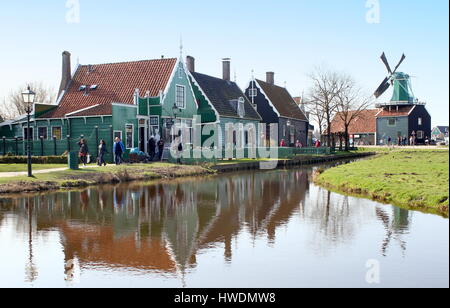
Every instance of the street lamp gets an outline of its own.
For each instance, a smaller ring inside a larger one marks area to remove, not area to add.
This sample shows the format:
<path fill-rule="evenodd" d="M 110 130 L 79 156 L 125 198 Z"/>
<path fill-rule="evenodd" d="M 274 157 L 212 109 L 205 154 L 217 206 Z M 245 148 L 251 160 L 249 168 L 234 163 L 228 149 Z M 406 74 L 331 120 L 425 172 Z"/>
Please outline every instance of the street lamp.
<path fill-rule="evenodd" d="M 177 117 L 178 115 L 181 111 L 179 107 L 178 107 L 175 102 L 172 108 L 172 110 L 174 117 L 174 119 L 172 125 L 172 132 L 171 134 L 173 139 L 175 139 L 175 129 Z"/>
<path fill-rule="evenodd" d="M 35 101 L 35 99 L 36 93 L 31 90 L 29 86 L 28 86 L 27 90 L 23 92 L 22 93 L 22 98 L 24 103 L 26 107 L 27 119 L 27 157 L 28 173 L 28 177 L 32 177 L 32 172 L 31 151 L 31 143 L 30 122 L 30 118 L 32 110 L 33 105 Z"/>
<path fill-rule="evenodd" d="M 175 121 L 177 118 L 177 116 L 180 111 L 181 111 L 176 104 L 175 102 L 172 108 L 172 110 L 174 115 Z"/>

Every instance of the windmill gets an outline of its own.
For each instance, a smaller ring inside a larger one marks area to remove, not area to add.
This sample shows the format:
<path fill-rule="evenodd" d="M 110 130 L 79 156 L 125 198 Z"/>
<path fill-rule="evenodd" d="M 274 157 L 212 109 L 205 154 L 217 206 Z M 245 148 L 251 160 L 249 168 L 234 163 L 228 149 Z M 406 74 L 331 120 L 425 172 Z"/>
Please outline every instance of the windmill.
<path fill-rule="evenodd" d="M 403 54 L 399 62 L 393 71 L 386 57 L 384 51 L 380 58 L 388 70 L 388 75 L 383 81 L 377 89 L 374 94 L 377 99 L 383 95 L 389 88 L 391 86 L 393 86 L 394 90 L 393 96 L 390 103 L 391 105 L 406 104 L 414 104 L 415 100 L 410 81 L 410 76 L 407 74 L 401 72 L 397 72 L 400 66 L 407 57 Z"/>

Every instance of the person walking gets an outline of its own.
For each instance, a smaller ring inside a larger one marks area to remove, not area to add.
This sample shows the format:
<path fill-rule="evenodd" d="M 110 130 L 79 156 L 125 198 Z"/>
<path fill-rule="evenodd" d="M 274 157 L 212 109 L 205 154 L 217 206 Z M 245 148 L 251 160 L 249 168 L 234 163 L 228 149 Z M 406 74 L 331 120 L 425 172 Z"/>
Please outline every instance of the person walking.
<path fill-rule="evenodd" d="M 115 161 L 116 165 L 120 165 L 123 161 L 123 160 L 122 156 L 125 151 L 125 147 L 120 138 L 116 137 L 115 140 L 113 148 L 113 150 L 115 157 Z"/>
<path fill-rule="evenodd" d="M 163 139 L 160 139 L 157 144 L 158 152 L 158 161 L 162 161 L 163 157 L 163 155 L 165 143 Z"/>
<path fill-rule="evenodd" d="M 282 139 L 280 143 L 280 147 L 286 147 L 286 144 L 285 139 Z"/>
<path fill-rule="evenodd" d="M 106 166 L 105 155 L 107 153 L 107 149 L 106 142 L 102 139 L 101 138 L 100 143 L 98 149 L 98 159 L 97 164 L 100 166 L 104 165 L 105 166 Z"/>
<path fill-rule="evenodd" d="M 158 157 L 159 157 L 158 144 L 161 139 L 161 137 L 158 130 L 156 130 L 155 138 L 154 136 L 156 146 L 155 151 L 155 156 Z"/>
<path fill-rule="evenodd" d="M 79 156 L 84 167 L 85 166 L 86 166 L 88 162 L 88 156 L 89 152 L 87 144 L 84 138 L 82 138 L 79 143 L 79 148 L 80 146 L 79 152 Z"/>
<path fill-rule="evenodd" d="M 178 137 L 177 155 L 177 164 L 182 164 L 181 157 L 182 157 L 183 147 L 182 143 L 181 138 Z"/>
<path fill-rule="evenodd" d="M 156 153 L 156 141 L 154 136 L 152 135 L 149 140 L 148 146 L 149 150 L 150 161 L 153 161 L 155 157 Z"/>

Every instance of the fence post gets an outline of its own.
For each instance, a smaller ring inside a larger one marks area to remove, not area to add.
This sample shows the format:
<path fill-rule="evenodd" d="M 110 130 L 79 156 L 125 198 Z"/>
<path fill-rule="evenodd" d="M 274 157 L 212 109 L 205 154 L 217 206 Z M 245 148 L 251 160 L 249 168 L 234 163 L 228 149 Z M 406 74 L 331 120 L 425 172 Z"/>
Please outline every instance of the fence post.
<path fill-rule="evenodd" d="M 56 140 L 57 140 L 56 136 L 53 136 L 54 150 L 54 156 L 57 156 L 57 144 Z"/>
<path fill-rule="evenodd" d="M 70 135 L 67 135 L 67 151 L 69 154 L 71 150 L 70 141 Z"/>
<path fill-rule="evenodd" d="M 99 127 L 97 126 L 95 126 L 95 132 L 96 148 L 99 144 Z M 98 157 L 97 158 L 98 154 L 98 151 L 95 151 L 95 153 L 96 153 L 94 158 L 97 159 Z"/>
<path fill-rule="evenodd" d="M 6 138 L 7 137 L 3 136 L 3 155 L 6 156 Z"/>
<path fill-rule="evenodd" d="M 15 140 L 15 152 L 16 156 L 19 156 L 18 143 L 18 138 L 16 135 Z"/>
<path fill-rule="evenodd" d="M 45 156 L 44 155 L 44 143 L 43 145 L 44 141 L 44 137 L 43 136 L 39 136 L 40 140 L 41 150 L 41 157 Z"/>
<path fill-rule="evenodd" d="M 114 137 L 113 127 L 114 126 L 110 125 L 110 137 L 111 143 L 110 147 L 111 157 L 111 162 L 114 163 L 114 155 L 113 151 Z"/>

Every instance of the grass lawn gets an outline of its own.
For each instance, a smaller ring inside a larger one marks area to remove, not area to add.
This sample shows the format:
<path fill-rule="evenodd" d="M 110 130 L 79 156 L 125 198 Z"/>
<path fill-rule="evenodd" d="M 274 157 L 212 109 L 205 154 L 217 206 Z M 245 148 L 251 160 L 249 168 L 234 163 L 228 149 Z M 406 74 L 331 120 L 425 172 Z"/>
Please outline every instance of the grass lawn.
<path fill-rule="evenodd" d="M 0 164 L 0 173 L 3 172 L 26 172 L 27 170 L 27 164 Z M 33 170 L 41 170 L 50 169 L 63 168 L 67 167 L 67 164 L 33 164 L 32 167 Z"/>
<path fill-rule="evenodd" d="M 171 178 L 202 175 L 207 175 L 214 172 L 201 166 L 187 166 L 176 165 L 165 163 L 154 163 L 152 164 L 145 164 L 123 165 L 119 166 L 111 165 L 104 167 L 89 168 L 77 170 L 66 170 L 40 174 L 36 174 L 31 178 L 24 176 L 10 177 L 8 178 L 0 176 L 0 194 L 27 192 L 33 192 L 75 187 L 80 187 L 92 185 L 136 181 L 142 181 L 167 178 Z"/>
<path fill-rule="evenodd" d="M 332 168 L 315 177 L 316 183 L 331 189 L 351 194 L 368 197 L 373 199 L 411 209 L 416 209 L 448 216 L 449 194 L 449 151 L 417 150 L 410 150 L 406 148 L 388 151 L 384 149 L 374 158 Z"/>

